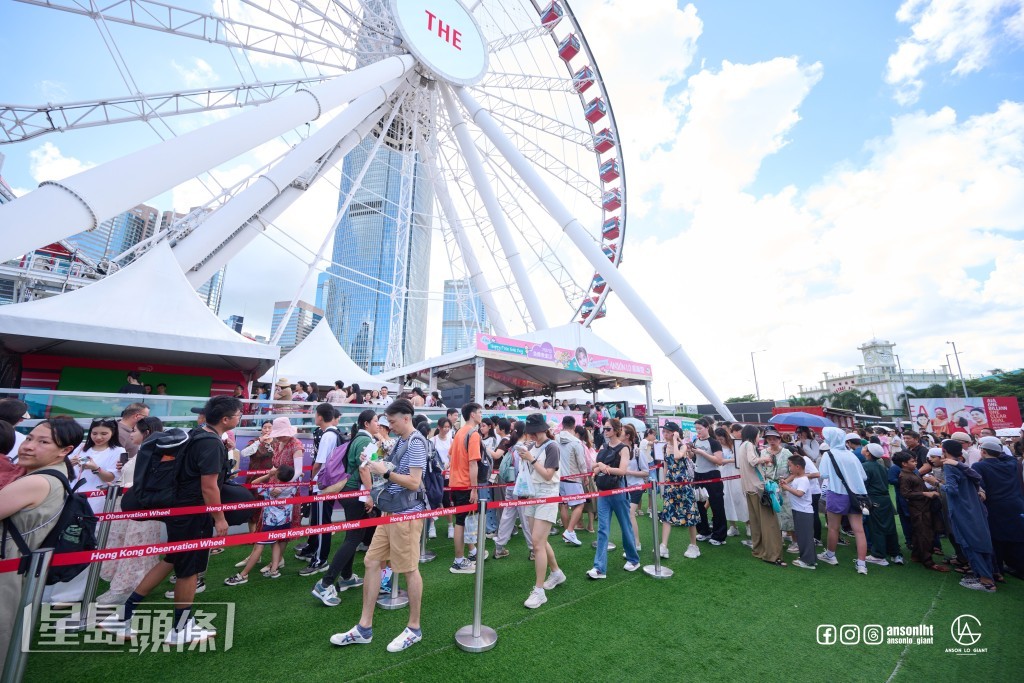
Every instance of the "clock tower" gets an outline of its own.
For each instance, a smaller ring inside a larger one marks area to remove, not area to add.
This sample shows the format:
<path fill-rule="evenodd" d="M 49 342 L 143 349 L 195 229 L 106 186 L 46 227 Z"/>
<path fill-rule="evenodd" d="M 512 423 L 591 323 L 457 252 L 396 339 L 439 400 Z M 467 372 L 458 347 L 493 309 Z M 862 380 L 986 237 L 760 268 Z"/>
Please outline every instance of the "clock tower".
<path fill-rule="evenodd" d="M 885 340 L 873 339 L 858 347 L 862 352 L 864 360 L 864 370 L 868 373 L 876 372 L 895 371 L 895 363 L 893 351 L 895 344 Z"/>

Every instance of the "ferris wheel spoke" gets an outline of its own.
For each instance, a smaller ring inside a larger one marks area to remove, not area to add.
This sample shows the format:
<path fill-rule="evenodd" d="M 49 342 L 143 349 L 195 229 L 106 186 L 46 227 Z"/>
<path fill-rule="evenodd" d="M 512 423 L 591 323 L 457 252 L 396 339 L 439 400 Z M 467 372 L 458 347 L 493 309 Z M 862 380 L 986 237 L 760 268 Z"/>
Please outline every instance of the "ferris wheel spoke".
<path fill-rule="evenodd" d="M 666 355 L 688 378 L 695 387 L 728 419 L 733 419 L 728 407 L 717 395 L 678 342 L 640 294 L 628 282 L 591 239 L 584 228 L 546 184 L 525 156 L 521 154 L 503 133 L 497 123 L 465 87 L 456 87 L 455 92 L 475 123 L 501 152 L 511 166 L 592 265 L 618 295 Z"/>
<path fill-rule="evenodd" d="M 514 91 L 535 90 L 550 92 L 575 92 L 573 79 L 565 77 L 560 77 L 508 72 L 491 72 L 480 84 L 480 88 L 491 89 L 506 89 Z"/>
<path fill-rule="evenodd" d="M 473 178 L 478 193 L 486 208 L 490 221 L 496 232 L 505 257 L 508 261 L 523 296 L 533 324 L 539 329 L 547 329 L 547 324 L 543 309 L 531 283 L 517 244 L 507 223 L 490 183 L 464 120 L 446 86 L 441 86 L 441 95 L 461 153 Z"/>
<path fill-rule="evenodd" d="M 313 86 L 329 80 L 325 76 L 270 82 L 260 82 L 164 93 L 107 98 L 93 101 L 51 105 L 0 105 L 0 129 L 5 139 L 0 139 L 0 144 L 19 142 L 50 133 L 144 120 L 154 117 L 174 116 L 227 109 L 237 109 L 262 104 L 294 92 L 304 86 Z"/>
<path fill-rule="evenodd" d="M 302 62 L 347 69 L 348 56 L 341 57 L 346 51 L 338 46 L 311 36 L 299 41 L 293 34 L 235 21 L 218 15 L 199 12 L 151 0 L 108 0 L 98 9 L 91 0 L 15 0 L 23 3 L 87 16 L 113 22 L 199 40 L 206 42 L 267 54 Z"/>
<path fill-rule="evenodd" d="M 486 98 L 489 110 L 494 117 L 525 126 L 546 134 L 574 143 L 592 151 L 594 147 L 593 135 L 591 131 L 570 125 L 550 115 L 528 108 L 517 102 L 479 88 L 473 88 L 474 92 L 479 94 Z"/>
<path fill-rule="evenodd" d="M 476 292 L 480 297 L 497 334 L 501 336 L 509 336 L 504 320 L 473 247 L 467 237 L 464 226 L 453 203 L 447 187 L 442 180 L 442 175 L 434 154 L 422 141 L 418 141 L 420 145 L 420 152 L 431 181 L 438 204 L 453 235 L 465 265 L 468 276 Z"/>

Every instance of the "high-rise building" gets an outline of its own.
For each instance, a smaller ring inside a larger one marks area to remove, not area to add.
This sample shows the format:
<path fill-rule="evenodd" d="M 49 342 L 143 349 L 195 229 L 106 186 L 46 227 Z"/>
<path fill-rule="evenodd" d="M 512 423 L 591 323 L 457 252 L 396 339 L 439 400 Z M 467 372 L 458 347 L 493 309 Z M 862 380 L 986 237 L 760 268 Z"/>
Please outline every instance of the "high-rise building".
<path fill-rule="evenodd" d="M 196 290 L 199 297 L 211 310 L 215 314 L 219 316 L 220 309 L 223 292 L 223 284 L 227 266 L 225 265 L 211 277 L 211 279 L 205 283 Z"/>
<path fill-rule="evenodd" d="M 315 306 L 326 311 L 331 282 L 331 276 L 327 273 L 319 273 L 317 279 L 315 298 Z"/>
<path fill-rule="evenodd" d="M 278 344 L 281 348 L 282 354 L 286 353 L 303 341 L 323 317 L 323 310 L 308 303 L 300 300 L 296 304 L 288 318 Z M 290 305 L 291 301 L 280 301 L 275 304 L 272 320 L 271 335 L 276 333 Z"/>
<path fill-rule="evenodd" d="M 240 334 L 242 333 L 244 322 L 244 316 L 235 314 L 233 314 L 223 321 L 225 324 L 236 332 Z"/>
<path fill-rule="evenodd" d="M 488 331 L 489 324 L 483 304 L 468 278 L 445 280 L 443 299 L 441 353 L 445 354 L 471 346 L 475 341 L 475 333 Z"/>
<path fill-rule="evenodd" d="M 335 238 L 332 260 L 327 287 L 326 317 L 339 342 L 355 363 L 372 374 L 425 359 L 427 300 L 431 238 L 432 189 L 411 146 L 410 133 L 399 116 L 389 131 L 340 223 Z M 379 129 L 344 158 L 340 205 L 353 186 L 352 181 L 360 172 L 381 133 Z"/>
<path fill-rule="evenodd" d="M 146 238 L 154 234 L 159 223 L 160 215 L 158 209 L 145 205 L 138 205 L 133 208 L 103 222 L 93 230 L 81 232 L 68 238 L 68 242 L 94 261 L 98 262 L 114 258 Z"/>

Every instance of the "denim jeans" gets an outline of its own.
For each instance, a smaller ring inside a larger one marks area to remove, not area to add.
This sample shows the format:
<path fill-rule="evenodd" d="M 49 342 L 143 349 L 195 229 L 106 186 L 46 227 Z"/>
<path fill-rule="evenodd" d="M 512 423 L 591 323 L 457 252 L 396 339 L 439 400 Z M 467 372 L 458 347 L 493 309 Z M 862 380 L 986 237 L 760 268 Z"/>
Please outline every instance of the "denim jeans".
<path fill-rule="evenodd" d="M 485 533 L 488 534 L 496 533 L 498 528 L 498 521 L 495 510 L 489 509 L 486 515 L 486 528 Z M 478 489 L 478 499 L 488 501 L 492 500 L 492 489 Z"/>
<path fill-rule="evenodd" d="M 628 494 L 623 493 L 600 497 L 597 499 L 598 509 L 598 523 L 597 546 L 594 562 L 594 567 L 604 574 L 607 569 L 607 544 L 610 531 L 611 516 L 614 512 L 622 532 L 622 543 L 626 556 L 627 561 L 639 564 L 639 557 L 636 548 L 629 513 L 629 505 Z"/>

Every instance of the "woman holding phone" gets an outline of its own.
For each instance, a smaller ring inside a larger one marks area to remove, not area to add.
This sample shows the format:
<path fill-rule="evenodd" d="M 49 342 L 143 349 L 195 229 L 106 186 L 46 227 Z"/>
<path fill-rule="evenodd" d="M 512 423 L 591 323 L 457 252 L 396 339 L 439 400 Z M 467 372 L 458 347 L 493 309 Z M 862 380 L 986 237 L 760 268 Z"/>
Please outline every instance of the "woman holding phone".
<path fill-rule="evenodd" d="M 532 438 L 532 442 L 517 444 L 516 448 L 525 466 L 529 468 L 530 476 L 537 498 L 557 497 L 559 493 L 559 481 L 560 449 L 555 441 L 542 414 L 534 413 L 527 417 L 524 429 L 525 433 Z M 527 513 L 533 544 L 535 571 L 535 585 L 524 604 L 527 608 L 534 609 L 547 602 L 546 592 L 565 582 L 566 576 L 560 569 L 549 541 L 550 530 L 558 515 L 558 503 L 542 503 L 528 508 Z M 545 579 L 549 567 L 551 572 Z"/>
<path fill-rule="evenodd" d="M 631 572 L 636 571 L 640 565 L 631 523 L 629 519 L 629 502 L 627 493 L 622 492 L 598 497 L 598 537 L 594 565 L 586 574 L 590 579 L 597 580 L 606 578 L 608 542 L 612 514 L 614 513 L 621 529 L 623 546 L 627 560 L 623 569 Z M 612 418 L 602 427 L 605 440 L 604 445 L 598 455 L 593 471 L 598 489 L 606 491 L 624 487 L 624 478 L 629 471 L 630 447 L 622 441 L 624 433 L 621 422 L 616 418 Z"/>

